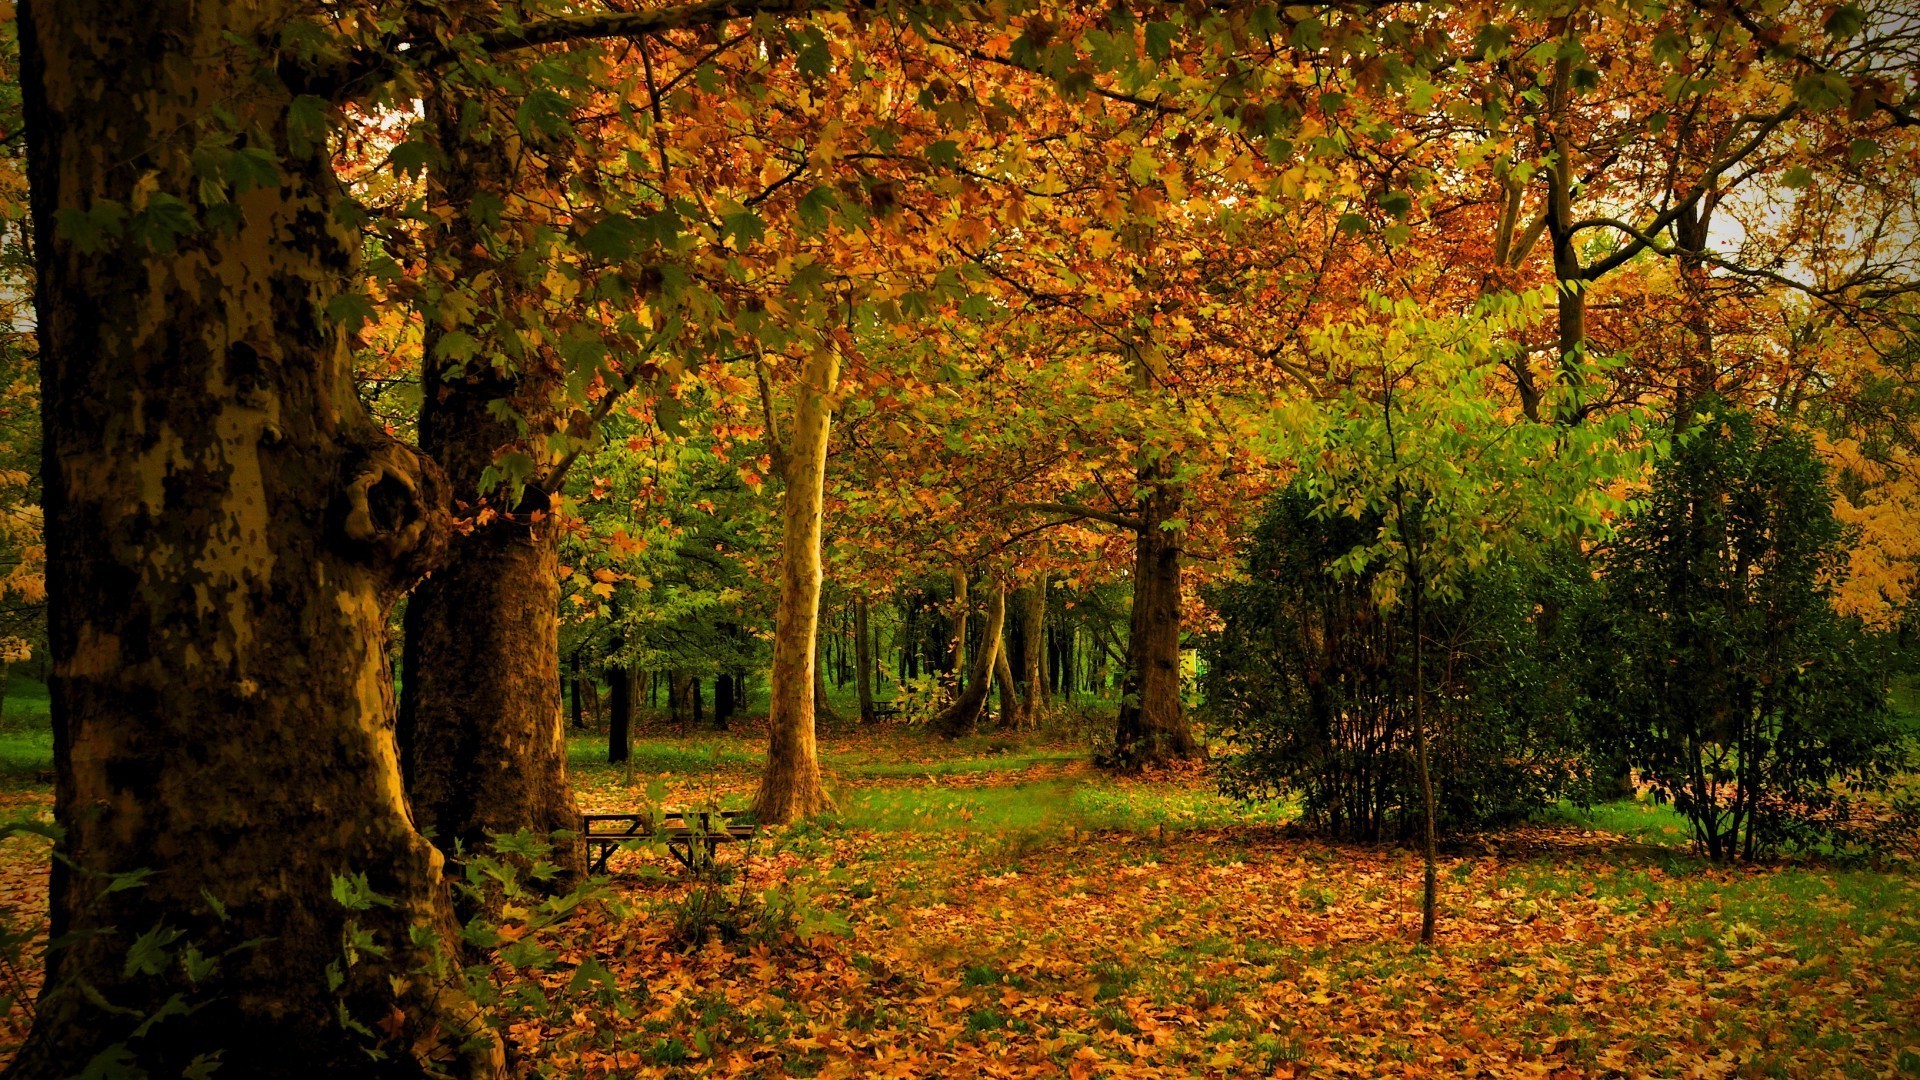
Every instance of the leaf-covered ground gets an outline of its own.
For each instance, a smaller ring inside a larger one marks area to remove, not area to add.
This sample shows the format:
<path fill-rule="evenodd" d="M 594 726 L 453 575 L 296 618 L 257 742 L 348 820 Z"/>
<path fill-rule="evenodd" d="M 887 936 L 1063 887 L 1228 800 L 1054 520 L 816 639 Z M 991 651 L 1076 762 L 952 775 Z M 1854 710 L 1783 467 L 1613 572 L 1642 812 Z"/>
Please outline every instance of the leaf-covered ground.
<path fill-rule="evenodd" d="M 954 746 L 900 733 L 835 737 L 828 748 L 841 814 L 722 854 L 718 873 L 698 878 L 656 851 L 616 854 L 607 903 L 556 929 L 533 932 L 497 966 L 523 1072 L 564 1077 L 742 1076 L 1093 1077 L 1422 1075 L 1557 1076 L 1891 1076 L 1920 1074 L 1920 879 L 1909 869 L 1711 869 L 1690 858 L 1671 815 L 1631 803 L 1501 834 L 1446 858 L 1439 945 L 1417 948 L 1419 860 L 1401 849 L 1332 846 L 1289 831 L 1285 805 L 1243 807 L 1213 795 L 1199 775 L 1122 782 L 1093 771 L 1073 747 L 974 740 Z M 590 810 L 742 801 L 754 778 L 760 745 L 746 735 L 645 738 L 628 768 L 597 765 L 597 747 L 575 747 L 580 799 Z M 0 900 L 17 924 L 37 921 L 45 843 L 18 839 L 0 845 Z M 13 814 L 43 809 L 44 790 L 26 785 L 5 796 Z M 3 1034 L 18 1040 L 20 1011 Z"/>

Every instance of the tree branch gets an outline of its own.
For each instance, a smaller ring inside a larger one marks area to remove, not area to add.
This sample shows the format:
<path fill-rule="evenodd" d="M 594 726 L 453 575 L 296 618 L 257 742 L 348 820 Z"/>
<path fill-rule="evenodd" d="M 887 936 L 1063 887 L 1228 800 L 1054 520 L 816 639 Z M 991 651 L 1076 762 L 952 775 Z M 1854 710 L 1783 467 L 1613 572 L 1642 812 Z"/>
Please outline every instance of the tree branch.
<path fill-rule="evenodd" d="M 461 52 L 474 51 L 491 54 L 541 46 L 585 41 L 642 37 L 671 31 L 711 26 L 729 21 L 761 15 L 802 15 L 828 6 L 818 0 L 698 0 L 694 2 L 631 12 L 612 11 L 541 19 L 515 26 L 500 27 L 474 36 L 462 48 L 435 41 L 408 41 L 399 46 L 408 66 L 418 68 L 437 66 L 454 60 Z"/>
<path fill-rule="evenodd" d="M 1086 518 L 1100 521 L 1137 532 L 1145 530 L 1146 524 L 1139 519 L 1074 503 L 1052 502 L 1021 502 L 999 506 L 988 512 L 995 515 L 1028 512 L 1034 512 L 1071 515 L 1076 518 Z"/>

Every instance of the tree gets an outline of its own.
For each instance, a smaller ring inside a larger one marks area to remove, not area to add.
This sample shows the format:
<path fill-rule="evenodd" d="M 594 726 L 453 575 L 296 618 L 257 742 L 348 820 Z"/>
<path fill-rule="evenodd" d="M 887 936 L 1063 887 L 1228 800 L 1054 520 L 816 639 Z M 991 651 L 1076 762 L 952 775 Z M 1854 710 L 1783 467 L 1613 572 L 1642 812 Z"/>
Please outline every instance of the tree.
<path fill-rule="evenodd" d="M 1605 529 L 1605 517 L 1618 507 L 1603 485 L 1634 467 L 1638 458 L 1623 448 L 1631 429 L 1623 416 L 1572 430 L 1505 412 L 1489 389 L 1489 378 L 1544 308 L 1542 295 L 1487 297 L 1469 317 L 1429 316 L 1412 300 L 1372 300 L 1372 319 L 1331 324 L 1312 334 L 1310 349 L 1342 376 L 1340 392 L 1276 412 L 1276 433 L 1301 471 L 1297 483 L 1315 515 L 1378 523 L 1329 564 L 1336 575 L 1367 576 L 1387 657 L 1403 647 L 1410 655 L 1410 686 L 1387 688 L 1411 714 L 1413 770 L 1421 795 L 1424 881 L 1421 940 L 1433 940 L 1437 902 L 1436 843 L 1438 804 L 1431 765 L 1429 644 L 1436 639 L 1428 614 L 1435 601 L 1459 601 L 1472 577 L 1493 563 Z M 1578 405 L 1581 380 L 1561 382 L 1547 403 L 1555 409 Z"/>
<path fill-rule="evenodd" d="M 952 702 L 929 722 L 929 729 L 950 738 L 973 733 L 977 728 L 995 677 L 996 666 L 1002 661 L 1001 642 L 1006 606 L 1006 591 L 996 582 L 991 587 L 979 648 L 972 654 L 972 668 L 961 691 Z M 956 571 L 956 583 L 964 577 Z"/>
<path fill-rule="evenodd" d="M 442 955 L 452 925 L 440 854 L 415 830 L 402 794 L 386 644 L 388 606 L 444 552 L 448 496 L 439 470 L 373 424 L 354 394 L 341 302 L 358 250 L 328 158 L 328 103 L 300 93 L 301 49 L 270 45 L 316 27 L 297 4 L 237 1 L 188 4 L 98 3 L 84 16 L 40 2 L 21 11 L 43 376 L 57 818 L 64 829 L 52 888 L 49 969 L 33 1031 L 8 1075 L 37 1078 L 134 1065 L 160 1075 L 210 1067 L 251 1075 L 327 1076 L 368 1070 L 370 1049 L 388 1055 L 375 1070 L 421 1076 L 429 1067 L 477 1076 L 501 1071 L 500 1045 L 450 977 Z"/>
<path fill-rule="evenodd" d="M 1845 574 L 1845 530 L 1833 513 L 1833 495 L 1808 437 L 1789 428 L 1770 429 L 1749 413 L 1709 400 L 1671 458 L 1661 463 L 1644 503 L 1607 554 L 1603 623 L 1610 631 L 1598 677 L 1609 687 L 1614 736 L 1657 791 L 1691 821 L 1697 841 L 1711 859 L 1754 858 L 1787 845 L 1809 845 L 1825 836 L 1822 819 L 1844 808 L 1844 791 L 1879 784 L 1906 760 L 1903 735 L 1891 719 L 1871 644 L 1858 622 L 1835 614 L 1830 598 Z"/>
<path fill-rule="evenodd" d="M 1424 797 L 1412 752 L 1415 715 L 1407 705 L 1415 661 L 1406 627 L 1374 601 L 1379 562 L 1358 573 L 1344 571 L 1342 562 L 1380 537 L 1381 514 L 1328 513 L 1298 480 L 1274 497 L 1243 550 L 1243 575 L 1211 589 L 1207 598 L 1222 624 L 1203 639 L 1205 716 L 1235 752 L 1219 764 L 1223 785 L 1240 796 L 1298 795 L 1304 823 L 1328 835 L 1370 842 L 1417 839 L 1424 832 Z M 1431 599 L 1423 612 L 1429 642 L 1442 660 L 1425 668 L 1428 723 L 1437 833 L 1467 832 L 1518 819 L 1578 793 L 1583 746 L 1574 723 L 1578 682 L 1558 670 L 1560 640 L 1543 624 L 1540 577 L 1591 579 L 1582 564 L 1565 573 L 1548 550 L 1529 544 L 1515 557 L 1497 557 L 1462 578 L 1456 599 Z"/>
<path fill-rule="evenodd" d="M 833 396 L 839 380 L 839 355 L 832 347 L 823 346 L 809 358 L 797 388 L 798 400 L 789 437 L 778 449 L 777 468 L 783 480 L 780 581 L 771 682 L 768 762 L 752 804 L 757 818 L 766 823 L 785 823 L 830 808 L 833 802 L 823 786 L 815 748 L 814 703 L 817 628 L 822 577 L 821 558 L 822 503 Z"/>
<path fill-rule="evenodd" d="M 498 220 L 510 208 L 533 206 L 533 175 L 545 156 L 500 100 L 451 73 L 430 85 L 424 115 L 441 158 L 429 174 L 427 247 L 452 258 L 450 281 L 424 295 L 424 367 L 419 424 L 420 447 L 442 466 L 468 526 L 452 538 L 447 563 L 418 586 L 407 605 L 399 741 L 409 800 L 417 817 L 448 855 L 486 850 L 493 836 L 527 830 L 553 839 L 557 886 L 585 876 L 585 849 L 576 837 L 580 817 L 567 776 L 565 730 L 560 699 L 558 533 L 545 476 L 501 482 L 502 459 L 551 468 L 547 443 L 563 378 L 561 358 L 530 329 L 513 322 L 538 309 L 536 278 L 548 272 L 532 251 L 520 250 L 507 237 L 536 232 L 536 221 Z"/>

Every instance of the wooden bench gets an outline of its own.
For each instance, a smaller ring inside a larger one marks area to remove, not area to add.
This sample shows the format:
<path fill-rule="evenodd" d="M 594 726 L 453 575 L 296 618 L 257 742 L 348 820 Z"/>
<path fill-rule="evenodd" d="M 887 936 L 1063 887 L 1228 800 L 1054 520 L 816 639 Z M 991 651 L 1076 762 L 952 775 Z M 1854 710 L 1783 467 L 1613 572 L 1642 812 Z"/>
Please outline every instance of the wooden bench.
<path fill-rule="evenodd" d="M 735 824 L 734 819 L 745 816 L 745 811 L 663 811 L 656 822 L 650 813 L 582 814 L 582 833 L 590 854 L 590 874 L 605 873 L 612 853 L 624 843 L 638 839 L 662 839 L 676 859 L 689 869 L 693 869 L 698 852 L 710 860 L 719 844 L 741 842 L 752 838 L 758 829 L 751 824 Z"/>

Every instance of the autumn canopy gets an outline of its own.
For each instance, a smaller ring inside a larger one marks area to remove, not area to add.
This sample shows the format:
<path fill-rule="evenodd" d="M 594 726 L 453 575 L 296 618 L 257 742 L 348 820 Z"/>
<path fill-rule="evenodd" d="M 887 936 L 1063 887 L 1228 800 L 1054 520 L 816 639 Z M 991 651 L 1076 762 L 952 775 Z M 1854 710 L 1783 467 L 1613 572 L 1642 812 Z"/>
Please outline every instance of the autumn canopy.
<path fill-rule="evenodd" d="M 1275 1075 L 1403 1070 L 1662 1075 L 1737 1069 L 1803 1075 L 1920 1063 L 1920 954 L 1915 686 L 1920 598 L 1920 19 L 1901 2 L 1514 0 L 1040 4 L 729 0 L 23 0 L 0 33 L 0 663 L 0 748 L 23 746 L 3 843 L 8 1076 Z M 1721 964 L 1798 982 L 1746 994 L 1731 1043 L 1664 1011 L 1711 981 L 1661 983 L 1631 1015 L 1589 996 L 1635 966 L 1690 981 L 1696 938 Z M 1778 906 L 1697 932 L 1635 864 L 1651 849 L 1687 891 L 1748 888 L 1726 863 L 1771 866 Z M 1560 949 L 1580 968 L 1567 1022 L 1459 995 Z M 1825 933 L 1839 864 L 1880 922 Z M 1809 953 L 1796 942 L 1884 940 L 1873 955 Z M 1874 993 L 1831 989 L 1851 963 L 1879 971 Z M 1354 1005 L 1390 1026 L 1351 1042 Z"/>

